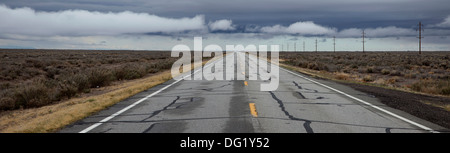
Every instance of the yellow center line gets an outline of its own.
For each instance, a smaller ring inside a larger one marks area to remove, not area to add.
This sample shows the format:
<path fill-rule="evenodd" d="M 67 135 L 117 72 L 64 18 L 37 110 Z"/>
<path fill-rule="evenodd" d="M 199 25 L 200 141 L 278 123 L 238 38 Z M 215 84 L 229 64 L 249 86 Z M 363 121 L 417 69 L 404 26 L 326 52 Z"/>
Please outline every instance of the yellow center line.
<path fill-rule="evenodd" d="M 250 114 L 251 113 L 253 117 L 258 117 L 258 113 L 256 111 L 255 103 L 249 103 L 250 110 Z"/>

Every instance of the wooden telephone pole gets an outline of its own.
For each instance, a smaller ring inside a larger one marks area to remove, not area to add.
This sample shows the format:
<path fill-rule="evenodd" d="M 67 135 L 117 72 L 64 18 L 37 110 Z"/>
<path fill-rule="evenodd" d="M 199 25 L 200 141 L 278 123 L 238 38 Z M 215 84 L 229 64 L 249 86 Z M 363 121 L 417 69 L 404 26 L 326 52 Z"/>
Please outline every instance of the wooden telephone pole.
<path fill-rule="evenodd" d="M 317 38 L 315 41 L 315 51 L 317 54 Z"/>
<path fill-rule="evenodd" d="M 421 39 L 425 37 L 422 37 L 421 32 L 425 30 L 421 27 L 424 25 L 420 22 L 419 21 L 418 27 L 419 28 L 415 30 L 418 31 L 419 31 L 419 36 L 416 38 L 419 38 L 419 54 L 421 54 Z"/>
<path fill-rule="evenodd" d="M 334 54 L 336 50 L 335 51 L 336 45 L 335 40 L 335 36 L 333 36 L 333 40 L 334 50 Z"/>
<path fill-rule="evenodd" d="M 363 47 L 363 54 L 365 51 L 365 30 L 363 30 L 362 33 L 362 38 L 363 40 L 362 39 Z"/>

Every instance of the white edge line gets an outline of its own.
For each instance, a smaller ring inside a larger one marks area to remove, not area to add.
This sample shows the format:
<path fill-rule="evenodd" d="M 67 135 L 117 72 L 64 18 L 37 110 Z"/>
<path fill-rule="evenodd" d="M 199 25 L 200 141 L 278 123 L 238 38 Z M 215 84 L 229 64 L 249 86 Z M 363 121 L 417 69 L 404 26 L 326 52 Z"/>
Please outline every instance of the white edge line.
<path fill-rule="evenodd" d="M 433 130 L 430 128 L 410 120 L 400 116 L 396 114 L 386 110 L 360 99 L 338 90 L 323 84 L 308 78 L 298 74 L 290 71 L 278 66 L 281 69 L 287 72 L 312 82 L 339 93 L 357 101 L 364 104 L 383 112 L 399 119 L 411 124 L 428 131 L 435 133 L 440 133 L 437 131 Z M 115 117 L 128 110 L 149 98 L 155 95 L 171 86 L 188 77 L 192 75 L 193 74 L 190 74 L 183 77 L 183 78 L 172 83 L 147 96 L 126 107 L 119 111 L 105 118 L 97 123 L 92 125 L 85 129 L 79 132 L 80 133 L 86 133 L 95 128 Z M 194 74 L 198 72 L 200 70 L 195 70 Z M 213 63 L 209 64 L 211 65 L 203 66 L 206 67 L 212 65 Z"/>
<path fill-rule="evenodd" d="M 186 78 L 191 76 L 191 75 L 196 73 L 200 71 L 201 68 L 207 67 L 211 65 L 216 63 L 218 61 L 211 63 L 198 69 L 192 73 L 191 72 L 193 71 L 185 72 L 190 74 L 188 75 L 187 75 L 176 81 L 160 89 L 145 97 L 124 108 L 113 114 L 90 126 L 79 132 L 80 133 L 86 133 L 97 127 L 110 120 L 128 110 L 132 108 L 142 102 L 151 97 L 152 97 L 157 94 L 175 84 Z"/>
<path fill-rule="evenodd" d="M 313 80 L 304 76 L 298 74 L 276 65 L 277 66 L 281 69 L 287 72 L 302 78 L 319 85 L 334 91 L 348 97 L 366 105 L 376 109 L 394 117 L 413 125 L 414 125 L 424 130 L 434 133 L 441 133 L 428 127 L 418 123 L 405 118 L 389 111 L 374 105 L 370 103 L 355 97 L 341 91 L 328 86 Z M 268 63 L 272 64 L 271 62 L 267 61 Z"/>
<path fill-rule="evenodd" d="M 391 112 L 379 107 L 360 99 L 343 92 L 328 86 L 313 80 L 298 74 L 288 70 L 281 67 L 278 67 L 285 71 L 302 78 L 329 89 L 348 97 L 357 101 L 364 104 L 383 112 L 408 123 L 416 126 L 424 130 L 434 133 L 439 133 L 439 132 L 432 129 L 423 125 L 410 120 Z"/>

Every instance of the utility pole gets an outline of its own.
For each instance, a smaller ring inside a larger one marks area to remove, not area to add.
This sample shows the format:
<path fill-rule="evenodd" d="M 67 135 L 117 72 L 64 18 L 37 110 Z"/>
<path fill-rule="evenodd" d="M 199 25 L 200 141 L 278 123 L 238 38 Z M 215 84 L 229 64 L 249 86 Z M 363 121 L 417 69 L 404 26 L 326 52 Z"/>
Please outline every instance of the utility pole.
<path fill-rule="evenodd" d="M 333 36 L 333 40 L 334 50 L 334 54 L 336 50 L 335 51 L 336 45 L 335 40 L 335 36 Z"/>
<path fill-rule="evenodd" d="M 363 41 L 362 39 L 363 47 L 363 54 L 365 51 L 365 32 L 364 31 L 366 30 L 363 30 L 362 35 Z"/>
<path fill-rule="evenodd" d="M 316 48 L 315 52 L 317 53 L 317 38 L 315 41 L 315 48 Z"/>
<path fill-rule="evenodd" d="M 422 37 L 421 32 L 425 30 L 423 29 L 422 28 L 423 25 L 420 21 L 418 25 L 419 27 L 419 28 L 415 30 L 418 31 L 419 31 L 419 37 L 416 38 L 419 38 L 419 54 L 421 54 L 421 38 L 423 38 L 425 37 Z"/>

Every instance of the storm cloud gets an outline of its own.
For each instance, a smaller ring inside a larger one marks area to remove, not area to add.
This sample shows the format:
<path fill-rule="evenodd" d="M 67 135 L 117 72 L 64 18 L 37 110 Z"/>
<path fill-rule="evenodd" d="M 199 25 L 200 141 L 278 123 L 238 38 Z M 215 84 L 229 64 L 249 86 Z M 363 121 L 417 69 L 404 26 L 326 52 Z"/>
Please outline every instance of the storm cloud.
<path fill-rule="evenodd" d="M 82 10 L 67 10 L 55 12 L 39 12 L 27 7 L 12 9 L 4 5 L 0 5 L 0 20 L 3 22 L 0 25 L 0 33 L 5 34 L 37 35 L 40 36 L 64 35 L 75 36 L 98 35 L 114 35 L 131 33 L 154 33 L 158 32 L 169 33 L 179 32 L 193 30 L 200 30 L 205 29 L 204 16 L 202 15 L 198 15 L 194 17 L 172 18 L 162 17 L 145 13 L 136 13 L 128 11 L 115 13 L 109 12 L 97 12 Z"/>
<path fill-rule="evenodd" d="M 446 0 L 367 0 L 322 0 L 318 1 L 306 0 L 229 0 L 225 1 L 221 0 L 183 0 L 179 1 L 167 0 L 97 0 L 93 1 L 87 0 L 41 0 L 37 2 L 34 0 L 6 0 L 1 2 L 8 6 L 15 8 L 28 7 L 38 11 L 53 12 L 68 10 L 82 10 L 104 12 L 120 12 L 129 11 L 141 13 L 156 14 L 156 15 L 171 18 L 193 17 L 200 14 L 204 14 L 206 21 L 213 21 L 225 19 L 232 20 L 235 25 L 244 25 L 253 24 L 263 26 L 271 26 L 279 24 L 283 26 L 287 26 L 298 21 L 312 21 L 317 24 L 333 27 L 340 29 L 357 28 L 370 28 L 394 26 L 405 28 L 415 25 L 419 20 L 426 24 L 437 24 L 450 14 L 450 1 Z"/>
<path fill-rule="evenodd" d="M 168 17 L 145 13 L 139 13 L 130 11 L 112 12 L 107 12 L 93 11 L 78 9 L 72 9 L 56 11 L 38 11 L 32 8 L 27 7 L 11 8 L 5 5 L 0 5 L 0 20 L 3 22 L 0 25 L 0 34 L 7 35 L 55 36 L 53 35 L 70 36 L 84 36 L 107 35 L 134 34 L 150 34 L 177 35 L 182 32 L 185 37 L 186 33 L 191 34 L 199 34 L 220 31 L 225 31 L 237 33 L 241 32 L 246 33 L 259 33 L 273 35 L 279 35 L 320 36 L 359 37 L 364 29 L 368 36 L 373 37 L 387 37 L 410 36 L 416 35 L 415 29 L 412 26 L 408 27 L 399 27 L 395 25 L 372 27 L 362 27 L 339 28 L 333 25 L 326 25 L 317 23 L 313 21 L 295 21 L 285 24 L 277 23 L 262 25 L 248 24 L 240 25 L 236 25 L 232 19 L 222 19 L 210 21 L 207 25 L 205 21 L 209 14 L 198 14 L 192 17 L 185 16 L 181 17 Z M 428 35 L 445 35 L 449 33 L 447 28 L 450 28 L 450 15 L 435 24 L 430 24 L 426 27 L 433 28 L 437 27 L 441 29 L 431 29 Z"/>
<path fill-rule="evenodd" d="M 407 50 L 413 50 L 409 46 L 416 43 L 417 25 L 420 20 L 425 26 L 425 31 L 421 34 L 425 37 L 424 42 L 433 37 L 439 38 L 429 42 L 438 42 L 444 45 L 444 39 L 439 39 L 450 35 L 450 1 L 446 0 L 364 0 L 323 0 L 319 1 L 303 0 L 248 0 L 244 1 L 234 0 L 173 0 L 98 0 L 94 1 L 86 0 L 42 0 L 38 2 L 34 0 L 5 0 L 0 3 L 0 46 L 37 46 L 45 49 L 41 44 L 46 44 L 52 48 L 52 44 L 60 43 L 75 48 L 80 47 L 80 41 L 88 49 L 92 43 L 95 47 L 116 48 L 129 48 L 129 46 L 138 46 L 152 48 L 170 48 L 173 43 L 185 42 L 195 36 L 202 36 L 206 39 L 222 43 L 234 42 L 241 43 L 255 43 L 259 42 L 281 44 L 291 41 L 297 41 L 316 38 L 323 39 L 334 37 L 347 40 L 349 47 L 352 43 L 359 42 L 364 29 L 367 38 L 379 40 L 377 46 L 397 40 L 408 41 Z M 137 43 L 142 40 L 152 40 L 153 44 L 146 42 Z M 369 48 L 371 40 L 367 40 Z M 404 39 L 399 37 L 407 37 L 411 39 Z M 321 43 L 327 45 L 330 41 Z M 149 47 L 143 44 L 153 45 Z M 390 40 L 385 42 L 380 40 Z"/>

